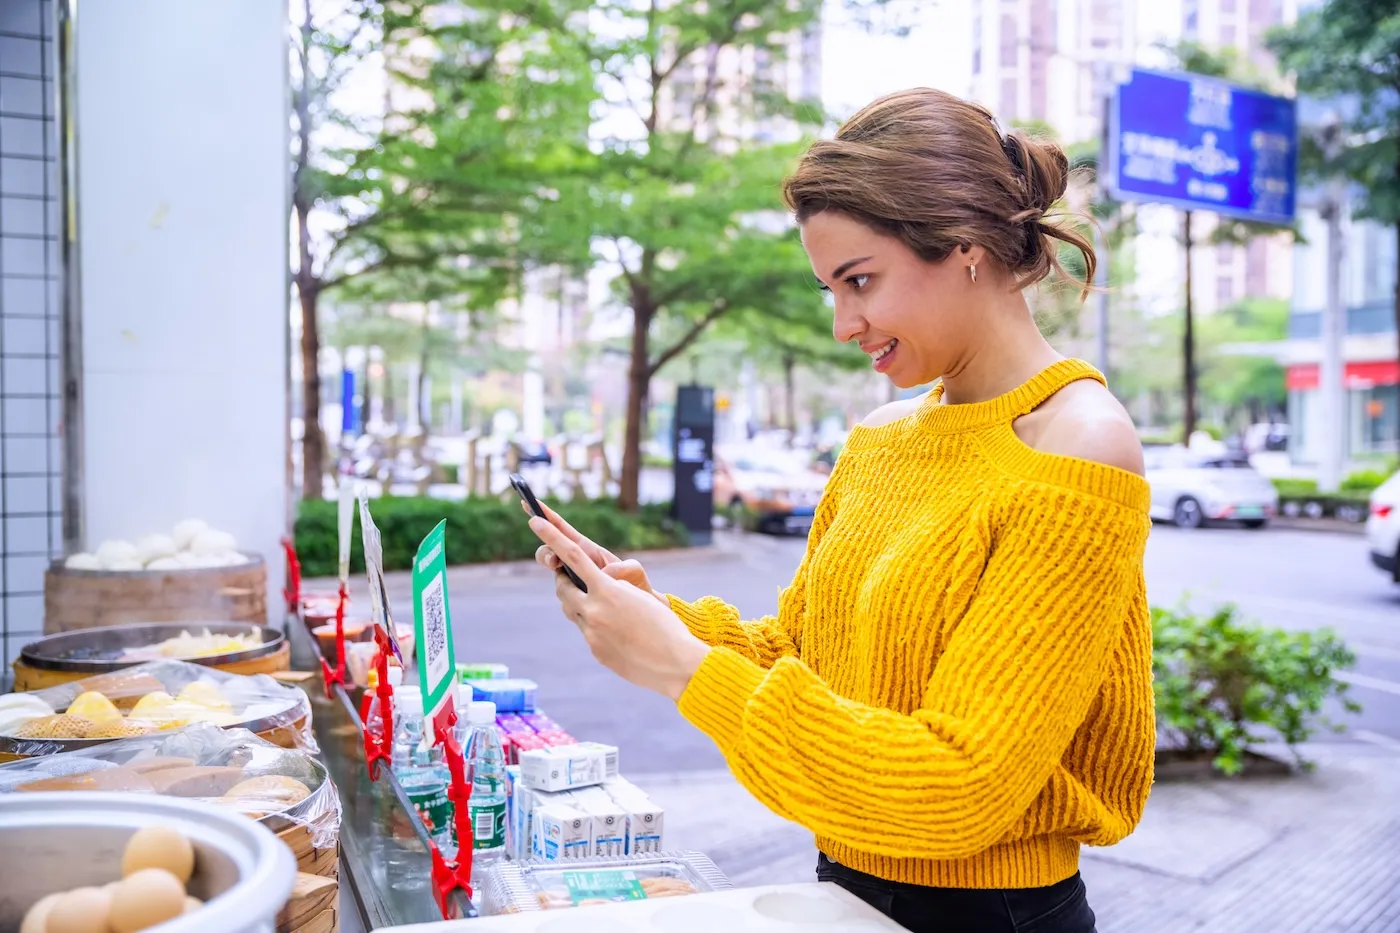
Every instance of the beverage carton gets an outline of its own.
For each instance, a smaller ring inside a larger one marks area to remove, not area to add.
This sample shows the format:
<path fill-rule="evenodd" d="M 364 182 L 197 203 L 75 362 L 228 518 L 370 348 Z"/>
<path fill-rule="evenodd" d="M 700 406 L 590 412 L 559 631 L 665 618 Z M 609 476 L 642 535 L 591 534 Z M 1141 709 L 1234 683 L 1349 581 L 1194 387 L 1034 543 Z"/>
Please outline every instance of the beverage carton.
<path fill-rule="evenodd" d="M 580 860 L 591 857 L 593 848 L 593 821 L 591 816 L 569 803 L 552 802 L 535 808 L 533 817 L 540 850 L 536 855 L 546 861 Z"/>
<path fill-rule="evenodd" d="M 572 805 L 591 816 L 593 823 L 593 856 L 599 858 L 621 856 L 627 853 L 628 812 L 599 788 L 591 787 L 569 792 Z"/>
<path fill-rule="evenodd" d="M 617 776 L 618 752 L 617 747 L 600 745 L 596 743 L 579 743 L 571 745 L 557 746 L 526 751 L 522 746 L 519 756 L 522 782 L 537 790 L 558 791 L 598 784 Z"/>

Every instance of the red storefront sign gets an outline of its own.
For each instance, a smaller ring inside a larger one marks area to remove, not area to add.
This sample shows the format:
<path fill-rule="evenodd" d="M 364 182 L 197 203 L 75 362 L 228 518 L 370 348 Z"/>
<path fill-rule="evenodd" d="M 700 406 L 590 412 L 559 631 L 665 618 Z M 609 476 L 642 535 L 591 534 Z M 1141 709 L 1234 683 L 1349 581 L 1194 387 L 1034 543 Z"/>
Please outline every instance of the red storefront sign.
<path fill-rule="evenodd" d="M 1346 363 L 1344 381 L 1347 388 L 1356 389 L 1379 385 L 1391 385 L 1400 384 L 1400 363 L 1395 360 L 1383 360 Z M 1319 364 L 1297 364 L 1288 367 L 1286 376 L 1287 388 L 1291 391 L 1306 391 L 1317 390 L 1319 383 Z"/>

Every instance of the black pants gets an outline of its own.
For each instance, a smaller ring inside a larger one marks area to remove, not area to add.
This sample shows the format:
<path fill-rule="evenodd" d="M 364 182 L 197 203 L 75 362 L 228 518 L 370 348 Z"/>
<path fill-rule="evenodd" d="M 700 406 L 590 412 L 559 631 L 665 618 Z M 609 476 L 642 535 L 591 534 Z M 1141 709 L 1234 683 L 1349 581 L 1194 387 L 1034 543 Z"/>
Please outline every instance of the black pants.
<path fill-rule="evenodd" d="M 1017 889 L 965 889 L 939 888 L 889 881 L 842 866 L 820 855 L 817 871 L 818 880 L 836 883 L 914 933 L 1095 933 L 1095 917 L 1087 902 L 1085 886 L 1079 874 L 1048 887 Z"/>

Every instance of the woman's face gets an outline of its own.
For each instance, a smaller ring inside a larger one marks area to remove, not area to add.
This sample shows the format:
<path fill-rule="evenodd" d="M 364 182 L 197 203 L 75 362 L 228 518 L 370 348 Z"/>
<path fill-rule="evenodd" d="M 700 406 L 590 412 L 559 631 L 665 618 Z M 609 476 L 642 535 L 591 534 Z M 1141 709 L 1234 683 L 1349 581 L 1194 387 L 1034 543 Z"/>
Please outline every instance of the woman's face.
<path fill-rule="evenodd" d="M 956 250 L 938 263 L 924 261 L 897 239 L 876 232 L 847 215 L 828 211 L 811 216 L 802 226 L 802 240 L 816 277 L 834 298 L 833 336 L 842 343 L 855 341 L 872 359 L 872 366 L 902 389 L 930 383 L 954 368 L 967 349 L 977 305 L 968 267 L 983 252 L 975 247 L 967 253 Z"/>

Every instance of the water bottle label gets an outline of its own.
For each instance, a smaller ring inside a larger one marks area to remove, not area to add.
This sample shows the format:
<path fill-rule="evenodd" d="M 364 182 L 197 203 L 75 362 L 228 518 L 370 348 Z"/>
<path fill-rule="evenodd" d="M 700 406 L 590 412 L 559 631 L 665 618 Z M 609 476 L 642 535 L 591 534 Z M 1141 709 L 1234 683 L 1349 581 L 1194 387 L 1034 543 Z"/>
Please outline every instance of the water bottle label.
<path fill-rule="evenodd" d="M 452 826 L 452 805 L 446 794 L 445 789 L 436 788 L 426 791 L 408 791 L 407 795 L 419 814 L 430 836 L 437 837 L 442 833 L 450 831 Z"/>
<path fill-rule="evenodd" d="M 479 806 L 474 803 L 469 803 L 469 810 L 473 826 L 473 849 L 493 849 L 505 846 L 506 805 L 502 803 L 489 803 Z"/>

